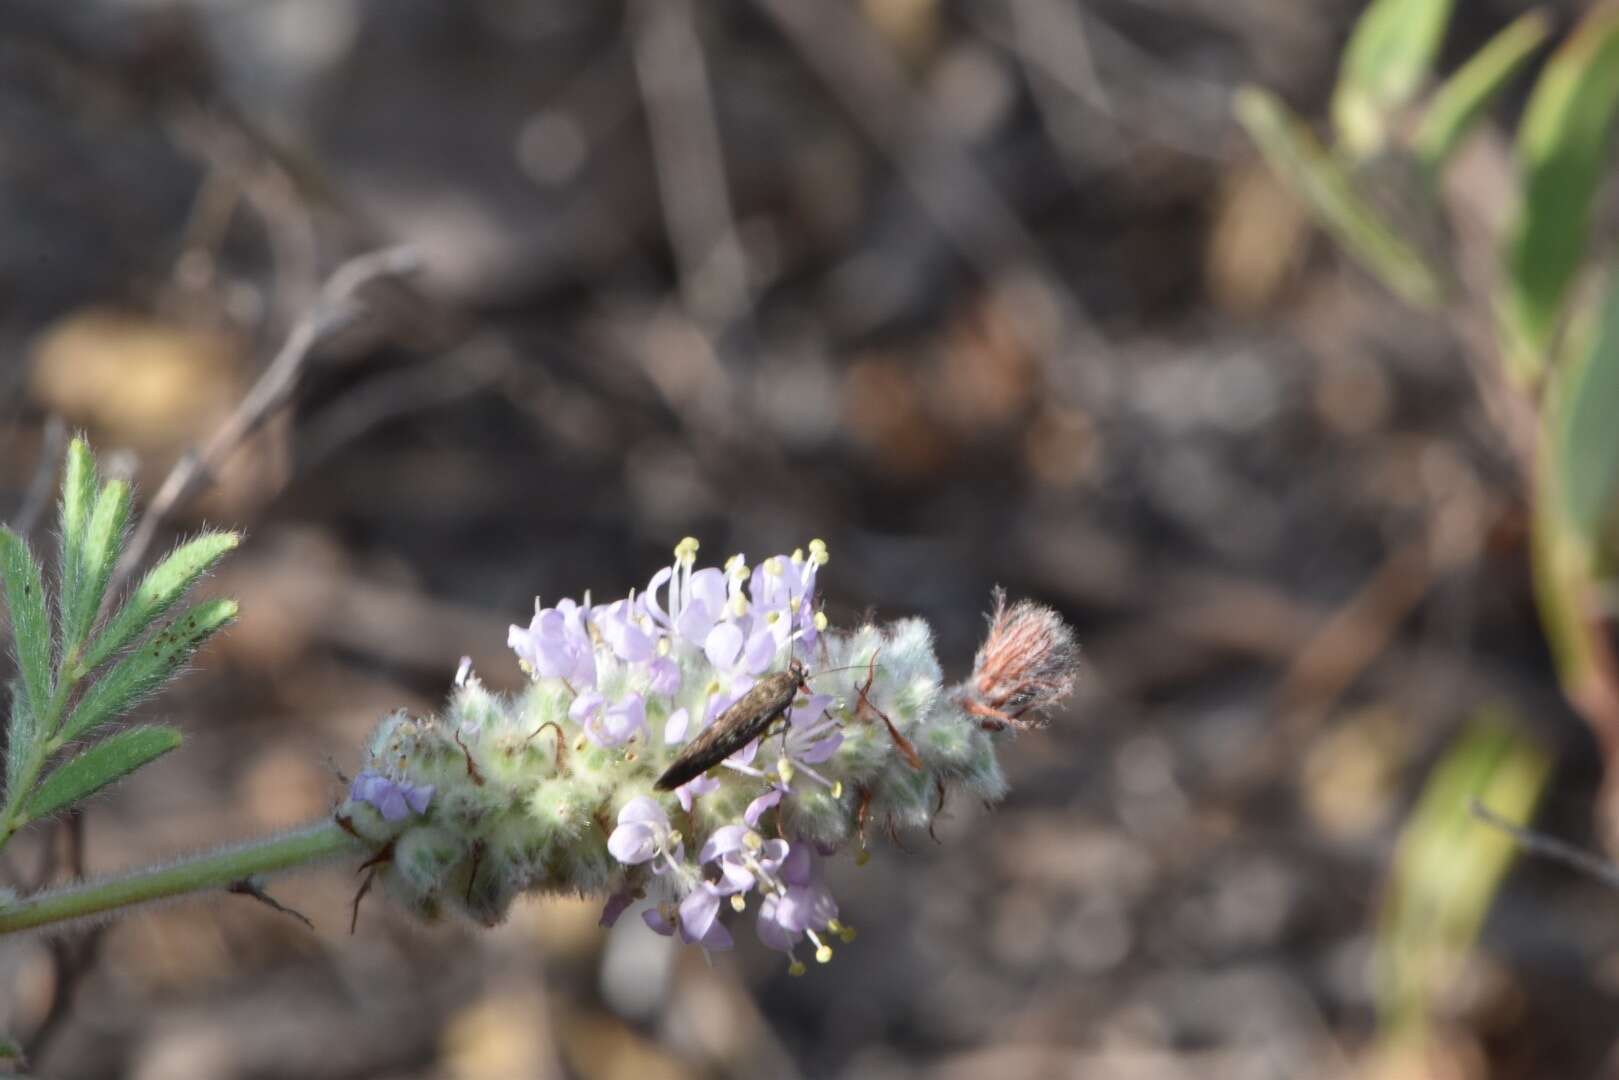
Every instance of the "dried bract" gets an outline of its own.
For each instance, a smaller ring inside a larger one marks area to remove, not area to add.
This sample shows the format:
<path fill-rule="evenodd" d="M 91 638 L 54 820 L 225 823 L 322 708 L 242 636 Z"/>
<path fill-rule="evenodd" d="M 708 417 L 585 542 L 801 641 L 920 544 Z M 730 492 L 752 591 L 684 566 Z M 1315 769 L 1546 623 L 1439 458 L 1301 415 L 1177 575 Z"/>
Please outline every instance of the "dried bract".
<path fill-rule="evenodd" d="M 1052 609 L 1029 601 L 1019 601 L 1008 608 L 1004 590 L 996 588 L 987 637 L 977 652 L 972 676 L 956 690 L 963 709 L 977 718 L 984 730 L 999 731 L 1011 726 L 1023 731 L 1044 726 L 1046 719 L 1041 714 L 1067 697 L 1074 687 L 1078 671 L 1078 649 L 1072 631 Z"/>

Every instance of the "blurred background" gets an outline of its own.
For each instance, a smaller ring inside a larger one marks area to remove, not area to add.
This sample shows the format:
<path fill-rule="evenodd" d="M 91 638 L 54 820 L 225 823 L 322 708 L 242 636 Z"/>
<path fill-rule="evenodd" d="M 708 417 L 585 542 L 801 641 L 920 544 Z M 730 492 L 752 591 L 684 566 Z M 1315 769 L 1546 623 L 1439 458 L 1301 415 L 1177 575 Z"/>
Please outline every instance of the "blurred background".
<path fill-rule="evenodd" d="M 323 816 L 380 714 L 437 707 L 464 653 L 491 686 L 519 685 L 505 635 L 539 596 L 622 596 L 695 535 L 706 559 L 766 555 L 824 537 L 833 556 L 822 582 L 834 623 L 919 614 L 933 622 L 948 672 L 969 667 L 993 585 L 1052 604 L 1081 630 L 1084 689 L 1049 729 L 1006 746 L 1011 797 L 993 811 L 958 805 L 939 831 L 833 873 L 858 941 L 800 980 L 749 934 L 712 965 L 633 924 L 602 932 L 591 902 L 530 901 L 498 930 L 420 929 L 373 897 L 347 932 L 355 879 L 344 866 L 283 881 L 271 892 L 314 920 L 315 931 L 242 897 L 146 910 L 73 949 L 29 939 L 0 946 L 0 1023 L 24 1036 L 53 1016 L 39 1075 L 67 1077 L 979 1077 L 1606 1076 L 1619 1004 L 1619 897 L 1553 866 L 1519 865 L 1495 894 L 1490 861 L 1446 866 L 1482 895 L 1437 914 L 1391 887 L 1391 869 L 1425 837 L 1422 793 L 1435 767 L 1526 744 L 1552 769 L 1540 826 L 1587 844 L 1599 770 L 1590 738 L 1559 698 L 1528 591 L 1521 477 L 1476 394 L 1467 328 L 1410 314 L 1330 250 L 1229 119 L 1232 89 L 1256 81 L 1318 118 L 1358 4 L 1352 0 L 196 0 L 10 1 L 0 14 L 0 516 L 44 536 L 64 432 L 82 429 L 164 509 L 153 552 L 204 522 L 245 528 L 248 541 L 209 587 L 241 598 L 243 617 L 151 711 L 182 725 L 187 746 L 99 802 L 81 824 L 87 870 L 108 871 Z M 339 318 L 321 289 L 346 259 L 408 243 L 421 269 L 368 281 Z M 1470 0 L 1445 51 L 1463 56 L 1523 8 L 1510 0 Z M 245 439 L 215 439 L 256 385 L 281 391 Z M 212 445 L 209 470 L 165 502 L 164 479 L 187 451 Z M 67 841 L 45 830 L 9 852 L 15 882 Z M 1391 1031 L 1423 1029 L 1418 1058 L 1393 1055 Z M 277 352 L 302 327 L 315 346 Z"/>

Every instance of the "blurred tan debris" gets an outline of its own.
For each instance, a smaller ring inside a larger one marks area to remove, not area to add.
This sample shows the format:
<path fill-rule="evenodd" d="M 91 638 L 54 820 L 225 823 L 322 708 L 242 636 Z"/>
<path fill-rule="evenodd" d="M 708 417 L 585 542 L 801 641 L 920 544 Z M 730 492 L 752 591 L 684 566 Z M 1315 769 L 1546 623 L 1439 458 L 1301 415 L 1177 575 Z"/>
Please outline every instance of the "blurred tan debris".
<path fill-rule="evenodd" d="M 442 1036 L 442 1064 L 447 1080 L 512 1080 L 519 1077 L 543 1080 L 566 1075 L 556 1057 L 547 1001 L 534 986 L 520 983 L 493 987 L 484 995 L 450 1017 Z"/>
<path fill-rule="evenodd" d="M 1224 309 L 1236 315 L 1254 316 L 1275 302 L 1288 280 L 1301 266 L 1310 238 L 1309 222 L 1297 200 L 1262 162 L 1251 160 L 1225 171 L 1213 211 L 1214 219 L 1207 244 L 1205 272 L 1211 297 Z"/>
<path fill-rule="evenodd" d="M 92 438 L 162 456 L 206 436 L 230 412 L 242 390 L 240 343 L 220 332 L 127 311 L 89 307 L 70 314 L 43 330 L 31 348 L 30 393 L 39 405 L 90 431 Z"/>

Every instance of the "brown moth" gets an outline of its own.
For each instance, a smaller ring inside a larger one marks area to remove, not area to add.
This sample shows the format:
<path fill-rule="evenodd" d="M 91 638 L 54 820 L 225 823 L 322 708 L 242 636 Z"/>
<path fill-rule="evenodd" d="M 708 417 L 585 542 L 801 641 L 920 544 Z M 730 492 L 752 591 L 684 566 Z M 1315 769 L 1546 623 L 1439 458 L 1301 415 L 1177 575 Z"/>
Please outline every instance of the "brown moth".
<path fill-rule="evenodd" d="M 738 751 L 764 732 L 784 713 L 801 691 L 808 692 L 807 671 L 801 660 L 793 659 L 787 670 L 762 678 L 741 698 L 723 711 L 712 724 L 685 746 L 655 784 L 656 789 L 668 791 L 685 784 Z"/>

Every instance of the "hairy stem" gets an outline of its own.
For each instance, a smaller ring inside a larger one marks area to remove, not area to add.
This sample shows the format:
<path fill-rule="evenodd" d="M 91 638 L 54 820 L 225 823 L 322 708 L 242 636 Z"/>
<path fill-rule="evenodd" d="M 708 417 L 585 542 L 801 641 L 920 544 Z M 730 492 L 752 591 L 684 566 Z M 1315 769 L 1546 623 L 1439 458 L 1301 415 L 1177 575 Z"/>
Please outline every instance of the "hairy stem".
<path fill-rule="evenodd" d="M 364 844 L 328 820 L 286 834 L 184 858 L 167 866 L 136 871 L 113 878 L 47 890 L 0 908 L 0 935 L 69 921 L 100 916 L 126 907 L 212 889 L 222 889 L 247 878 L 284 871 L 340 855 L 366 851 Z"/>

